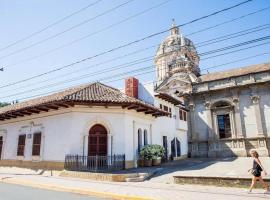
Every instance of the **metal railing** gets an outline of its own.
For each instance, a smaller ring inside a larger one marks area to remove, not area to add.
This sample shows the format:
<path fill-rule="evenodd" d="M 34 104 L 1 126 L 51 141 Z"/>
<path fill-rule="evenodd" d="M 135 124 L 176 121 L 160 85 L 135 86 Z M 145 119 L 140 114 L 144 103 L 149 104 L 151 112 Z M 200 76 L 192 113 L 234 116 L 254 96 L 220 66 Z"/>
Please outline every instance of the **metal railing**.
<path fill-rule="evenodd" d="M 108 172 L 121 170 L 125 169 L 125 155 L 121 155 L 103 156 L 95 155 L 97 156 L 90 156 L 70 155 L 66 155 L 65 160 L 65 169 L 67 170 L 74 171 L 78 171 L 99 172 Z"/>

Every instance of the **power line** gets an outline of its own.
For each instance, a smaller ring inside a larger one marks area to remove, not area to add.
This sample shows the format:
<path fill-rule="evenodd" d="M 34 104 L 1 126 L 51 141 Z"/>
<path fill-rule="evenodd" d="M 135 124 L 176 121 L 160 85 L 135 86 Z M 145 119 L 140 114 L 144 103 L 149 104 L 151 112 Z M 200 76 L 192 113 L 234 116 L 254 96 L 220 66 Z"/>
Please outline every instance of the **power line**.
<path fill-rule="evenodd" d="M 257 42 L 258 42 L 270 39 L 270 35 L 268 36 L 267 36 L 259 38 L 256 39 L 243 42 L 232 45 L 231 45 L 221 48 L 209 51 L 199 54 L 201 56 L 207 55 L 210 54 L 215 53 L 226 50 L 233 48 L 234 48 L 250 44 Z"/>
<path fill-rule="evenodd" d="M 238 37 L 252 33 L 270 28 L 270 23 L 269 23 L 267 24 L 266 24 L 254 27 L 237 32 L 229 34 L 212 39 L 197 43 L 195 43 L 195 46 L 202 44 L 198 47 L 208 46 L 207 45 L 223 41 L 234 38 Z M 143 51 L 151 49 L 160 45 L 158 44 L 154 45 L 152 45 L 142 49 L 137 50 L 133 52 L 104 61 L 90 66 L 67 73 L 63 74 L 59 76 L 34 83 L 35 84 L 39 84 L 45 82 L 56 79 L 61 78 L 64 76 L 66 76 L 95 67 L 120 59 L 125 57 L 139 53 Z M 23 86 L 23 87 L 32 86 L 33 84 L 30 84 L 29 85 Z M 22 88 L 21 87 L 16 89 L 14 90 Z M 4 91 L 0 92 L 3 93 L 3 92 Z M 231 36 L 233 37 L 228 37 Z"/>
<path fill-rule="evenodd" d="M 86 74 L 69 79 L 64 80 L 57 83 L 55 83 L 33 89 L 28 90 L 20 92 L 21 93 L 12 94 L 8 96 L 0 97 L 0 98 L 4 98 L 12 96 L 19 94 L 23 94 L 28 92 L 32 92 L 33 90 L 37 90 L 62 84 L 75 81 L 80 80 L 87 77 L 105 73 L 110 72 L 124 68 L 129 67 L 134 65 L 152 60 L 153 56 L 150 56 L 139 59 L 126 63 L 118 65 L 117 66 L 104 69 L 100 70 L 99 71 Z M 270 39 L 270 36 L 266 36 L 268 37 L 264 37 L 237 44 L 228 46 L 214 50 L 203 53 L 200 55 L 205 55 L 214 54 L 217 52 L 223 51 L 231 49 L 245 45 L 260 41 L 267 39 Z M 259 44 L 261 45 L 257 45 L 229 52 L 210 57 L 202 60 L 205 60 L 211 58 L 220 57 L 218 56 L 230 54 L 236 52 L 247 49 L 263 45 L 263 44 Z M 14 90 L 18 90 L 22 88 L 24 88 L 27 86 L 22 86 L 24 87 L 17 88 Z M 35 85 L 37 84 L 32 84 L 29 86 Z M 42 82 L 47 82 L 47 80 L 46 80 Z M 270 43 L 269 42 L 267 43 L 263 43 L 266 44 Z"/>
<path fill-rule="evenodd" d="M 39 55 L 25 59 L 22 60 L 16 63 L 8 65 L 6 66 L 9 67 L 16 66 L 16 65 L 30 61 L 43 56 L 54 52 L 60 49 L 67 47 L 80 41 L 88 38 L 102 32 L 110 29 L 121 24 L 130 20 L 134 18 L 144 14 L 165 4 L 173 0 L 167 0 L 160 3 L 146 9 L 142 11 L 121 20 L 115 23 L 109 25 L 103 28 L 98 30 L 99 31 L 91 32 L 91 33 L 84 36 L 76 39 L 72 41 L 57 47 L 42 53 Z"/>
<path fill-rule="evenodd" d="M 115 68 L 113 66 L 109 71 L 108 69 L 100 70 L 96 72 L 91 73 L 76 77 L 68 79 L 55 83 L 38 87 L 32 89 L 26 90 L 5 96 L 1 97 L 0 98 L 4 98 L 11 97 L 15 95 L 18 95 L 28 93 L 34 91 L 45 89 L 49 87 L 51 87 L 59 85 L 76 81 L 89 77 L 97 75 L 114 71 L 124 68 L 133 66 L 134 65 L 138 64 L 152 60 L 152 56 L 141 59 L 140 58 L 138 62 L 135 62 L 129 65 L 121 65 Z M 136 72 L 138 70 L 137 68 Z"/>
<path fill-rule="evenodd" d="M 72 75 L 78 72 L 86 70 L 92 68 L 100 66 L 104 64 L 110 63 L 111 62 L 116 61 L 120 59 L 146 51 L 155 47 L 157 46 L 155 45 L 154 45 L 134 51 L 120 56 L 115 57 L 111 59 L 106 60 L 102 62 L 95 64 L 79 69 L 54 77 L 40 81 L 26 85 L 21 86 L 14 89 L 12 90 L 17 90 L 28 87 L 42 83 L 47 82 L 52 80 L 56 80 L 56 79 L 65 77 L 69 75 Z M 119 66 L 126 65 L 131 63 L 133 62 L 128 62 L 116 66 L 116 67 Z M 11 90 L 7 90 L 5 91 L 1 91 L 1 93 L 11 92 L 9 91 Z M 141 60 L 140 58 L 139 60 Z"/>
<path fill-rule="evenodd" d="M 244 30 L 230 34 L 223 36 L 222 36 L 212 39 L 195 44 L 196 48 L 197 48 L 210 45 L 211 44 L 218 43 L 216 42 L 221 42 L 226 40 L 235 38 L 249 34 L 264 30 L 270 28 L 270 23 L 266 24 L 259 26 Z"/>
<path fill-rule="evenodd" d="M 266 10 L 270 9 L 270 6 L 250 13 L 249 13 L 245 15 L 239 16 L 241 17 L 234 18 L 224 22 L 217 24 L 213 26 L 210 26 L 206 28 L 193 32 L 185 36 L 188 36 L 199 33 L 203 32 L 210 29 L 215 28 L 222 25 L 236 21 L 240 19 L 242 19 L 249 16 L 256 14 L 260 12 L 266 11 Z"/>
<path fill-rule="evenodd" d="M 244 57 L 246 58 L 239 59 L 229 62 L 218 65 L 212 67 L 202 68 L 201 72 L 202 71 L 205 71 L 206 70 L 220 67 L 225 65 L 234 63 L 248 59 L 249 59 L 261 56 L 270 54 L 270 52 L 264 52 L 264 53 L 253 55 L 255 56 Z"/>
<path fill-rule="evenodd" d="M 80 76 L 69 79 L 64 80 L 59 82 L 35 88 L 28 90 L 23 91 L 18 93 L 8 95 L 0 98 L 4 98 L 11 97 L 17 95 L 23 94 L 35 91 L 40 90 L 59 85 L 72 82 L 86 78 L 92 76 L 110 72 L 118 70 L 124 68 L 128 67 L 141 63 L 152 60 L 152 57 L 154 56 L 150 56 L 148 57 L 147 57 L 130 62 L 131 64 L 127 63 L 106 69 L 101 70 Z M 241 50 L 236 50 L 236 51 L 229 52 L 222 54 L 225 55 Z M 218 56 L 212 56 L 211 58 L 217 57 L 221 55 L 216 55 Z M 230 45 L 234 48 L 235 48 L 236 45 Z M 247 49 L 252 47 L 248 47 L 243 49 L 242 50 Z M 229 48 L 224 48 L 222 49 L 226 50 Z M 215 50 L 213 50 L 212 53 L 215 53 Z M 209 59 L 211 57 L 209 57 L 205 59 Z M 141 70 L 139 69 L 138 69 L 134 71 Z M 258 46 L 260 45 L 256 45 L 254 47 Z M 104 78 L 101 80 L 105 79 L 107 78 Z M 243 43 L 246 44 L 246 43 L 247 42 Z M 206 55 L 208 55 L 207 53 Z"/>
<path fill-rule="evenodd" d="M 64 66 L 58 68 L 38 75 L 33 76 L 29 78 L 21 80 L 16 82 L 10 83 L 0 87 L 1 88 L 13 85 L 30 80 L 31 80 L 38 77 L 49 74 L 53 72 L 58 71 L 65 68 L 75 65 L 100 56 L 123 48 L 143 41 L 148 39 L 159 35 L 165 33 L 169 31 L 171 29 L 168 29 L 161 31 L 147 36 L 142 38 L 119 46 L 103 52 L 97 54 L 93 56 L 88 57 Z M 183 24 L 176 26 L 179 27 L 180 27 L 188 25 L 203 19 L 216 15 L 222 12 L 224 12 L 234 8 L 252 1 L 253 0 L 249 0 L 242 2 L 230 7 L 217 11 L 208 15 L 203 16 L 199 18 L 192 20 Z"/>
<path fill-rule="evenodd" d="M 91 36 L 113 27 L 125 21 L 127 21 L 127 19 L 114 24 L 108 26 L 100 30 L 89 34 L 74 40 L 70 42 L 55 48 L 54 48 L 42 53 L 39 55 L 25 59 L 13 64 L 7 65 L 7 67 L 10 67 L 15 66 L 19 64 L 25 63 L 29 61 L 34 60 L 43 56 L 47 55 L 56 51 L 74 44 Z M 214 26 L 205 28 L 199 31 L 194 32 L 187 35 L 185 36 L 187 36 L 199 33 L 225 24 L 231 22 L 250 16 L 257 13 L 262 12 L 270 8 L 270 7 L 266 7 L 266 8 L 261 9 L 254 12 L 250 13 L 247 14 L 222 23 L 218 24 Z M 135 16 L 131 17 L 133 16 L 129 17 L 129 18 L 133 18 Z"/>
<path fill-rule="evenodd" d="M 5 55 L 0 57 L 0 59 L 6 58 L 21 52 L 33 47 L 40 44 L 57 37 L 63 34 L 81 26 L 87 23 L 107 14 L 120 8 L 124 6 L 129 3 L 136 0 L 129 0 L 125 2 L 107 10 L 95 16 L 88 19 L 65 30 L 41 40 L 23 48 L 17 50 Z"/>
<path fill-rule="evenodd" d="M 212 67 L 204 68 L 200 71 L 204 71 L 208 69 L 219 68 L 217 67 L 223 66 L 225 65 L 234 63 L 245 60 L 250 59 L 261 56 L 270 54 L 270 52 L 264 52 L 264 53 L 253 55 L 255 56 L 244 57 L 246 58 L 239 59 L 229 62 L 214 66 Z M 55 90 L 50 92 L 42 93 L 35 95 L 30 96 L 18 99 L 19 101 L 28 99 L 45 95 L 51 94 L 65 90 L 69 88 L 74 87 L 75 86 L 71 86 L 67 88 L 67 87 L 61 89 Z M 139 76 L 155 72 L 155 70 L 151 70 L 151 71 L 141 73 L 132 75 L 133 76 Z M 127 78 L 126 76 L 125 78 L 121 78 L 109 81 L 106 82 L 106 83 L 119 81 L 124 79 Z M 153 83 L 157 82 L 158 81 L 153 81 Z M 88 82 L 84 84 L 89 84 L 89 82 Z M 130 73 L 131 72 L 127 72 L 126 74 Z M 124 75 L 123 72 L 122 75 Z M 107 78 L 108 80 L 108 77 Z"/>
<path fill-rule="evenodd" d="M 268 44 L 270 44 L 270 42 L 266 42 L 261 44 L 251 46 L 244 48 L 243 48 L 236 50 L 220 54 L 219 54 L 212 56 L 201 59 L 201 60 L 205 60 L 218 57 L 225 55 L 226 55 L 237 52 L 249 49 L 256 47 L 261 46 Z"/>
<path fill-rule="evenodd" d="M 9 44 L 4 47 L 0 48 L 0 51 L 2 51 L 11 47 L 17 44 L 27 40 L 42 32 L 43 32 L 52 27 L 76 15 L 80 13 L 97 4 L 103 0 L 98 0 L 94 2 L 87 5 L 88 6 L 83 7 L 76 11 L 54 22 L 44 27 L 39 30 L 32 33 L 22 38 L 17 40 L 14 42 Z"/>

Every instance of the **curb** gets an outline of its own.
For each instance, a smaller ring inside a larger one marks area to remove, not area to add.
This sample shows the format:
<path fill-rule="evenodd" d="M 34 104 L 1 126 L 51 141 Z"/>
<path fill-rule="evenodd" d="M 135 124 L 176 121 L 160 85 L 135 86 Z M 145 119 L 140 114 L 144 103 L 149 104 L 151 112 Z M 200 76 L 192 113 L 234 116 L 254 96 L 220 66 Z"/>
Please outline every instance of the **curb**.
<path fill-rule="evenodd" d="M 209 185 L 225 187 L 232 187 L 245 188 L 250 186 L 251 181 L 252 177 L 238 177 L 212 176 L 199 176 L 183 175 L 179 175 L 177 176 L 173 176 L 174 180 L 174 183 L 179 184 L 184 184 L 205 185 Z M 270 178 L 268 177 L 264 177 L 264 181 L 269 184 L 270 182 Z M 257 185 L 254 187 L 257 188 Z"/>
<path fill-rule="evenodd" d="M 1 182 L 4 183 L 20 185 L 25 186 L 29 186 L 34 188 L 45 189 L 54 191 L 67 192 L 84 195 L 94 196 L 98 197 L 111 198 L 117 200 L 154 200 L 151 198 L 136 196 L 126 195 L 118 194 L 107 192 L 94 191 L 90 190 L 82 189 L 73 189 L 69 187 L 60 186 L 41 183 L 35 183 L 31 181 L 19 180 L 13 180 L 9 178 L 7 179 L 2 179 Z"/>

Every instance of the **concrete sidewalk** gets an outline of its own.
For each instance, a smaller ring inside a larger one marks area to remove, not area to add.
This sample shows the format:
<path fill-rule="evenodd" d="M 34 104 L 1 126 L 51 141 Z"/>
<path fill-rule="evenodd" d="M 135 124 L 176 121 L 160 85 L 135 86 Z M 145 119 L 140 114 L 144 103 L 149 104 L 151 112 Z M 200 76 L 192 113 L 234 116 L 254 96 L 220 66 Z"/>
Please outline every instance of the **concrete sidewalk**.
<path fill-rule="evenodd" d="M 180 176 L 199 177 L 197 176 L 204 177 L 209 177 L 242 178 L 252 178 L 251 174 L 248 173 L 248 169 L 252 168 L 253 160 L 252 158 L 235 158 L 213 159 L 201 159 L 189 159 L 177 161 L 173 163 L 170 163 L 157 173 L 151 180 L 152 182 L 165 183 L 173 183 L 174 181 L 173 176 Z M 262 161 L 264 167 L 268 173 L 267 177 L 263 175 L 264 178 L 270 179 L 270 157 L 263 157 L 259 159 Z"/>
<path fill-rule="evenodd" d="M 213 199 L 224 200 L 243 200 L 252 199 L 256 200 L 263 199 L 270 199 L 270 194 L 264 194 L 262 190 L 256 190 L 251 194 L 247 194 L 243 189 L 206 186 L 194 185 L 181 185 L 158 183 L 149 181 L 138 183 L 124 183 L 106 182 L 92 181 L 83 179 L 79 179 L 58 177 L 48 177 L 37 175 L 28 175 L 0 174 L 1 181 L 5 183 L 11 183 L 53 190 L 70 192 L 82 194 L 93 195 L 105 197 L 112 199 L 151 199 L 170 200 L 175 199 L 198 200 L 196 199 L 205 200 Z"/>

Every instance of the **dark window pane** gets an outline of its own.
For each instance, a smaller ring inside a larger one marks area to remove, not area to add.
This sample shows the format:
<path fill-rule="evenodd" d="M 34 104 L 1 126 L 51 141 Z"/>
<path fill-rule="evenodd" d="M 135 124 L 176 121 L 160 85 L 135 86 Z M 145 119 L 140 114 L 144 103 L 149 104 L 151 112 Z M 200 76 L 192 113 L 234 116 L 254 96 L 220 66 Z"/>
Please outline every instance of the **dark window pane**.
<path fill-rule="evenodd" d="M 180 120 L 183 120 L 183 114 L 182 110 L 179 110 L 179 114 Z"/>
<path fill-rule="evenodd" d="M 187 112 L 185 111 L 183 111 L 183 120 L 186 121 L 187 121 Z"/>
<path fill-rule="evenodd" d="M 147 130 L 144 130 L 144 145 L 147 145 L 148 143 Z"/>
<path fill-rule="evenodd" d="M 40 156 L 41 139 L 41 133 L 35 133 L 33 136 L 33 142 L 32 155 L 35 156 Z"/>
<path fill-rule="evenodd" d="M 166 106 L 164 106 L 164 111 L 167 111 L 168 113 L 168 107 Z"/>
<path fill-rule="evenodd" d="M 26 135 L 19 135 L 18 143 L 17 156 L 24 156 L 25 143 Z"/>
<path fill-rule="evenodd" d="M 142 145 L 142 131 L 140 128 L 138 131 L 138 154 L 140 152 Z"/>

